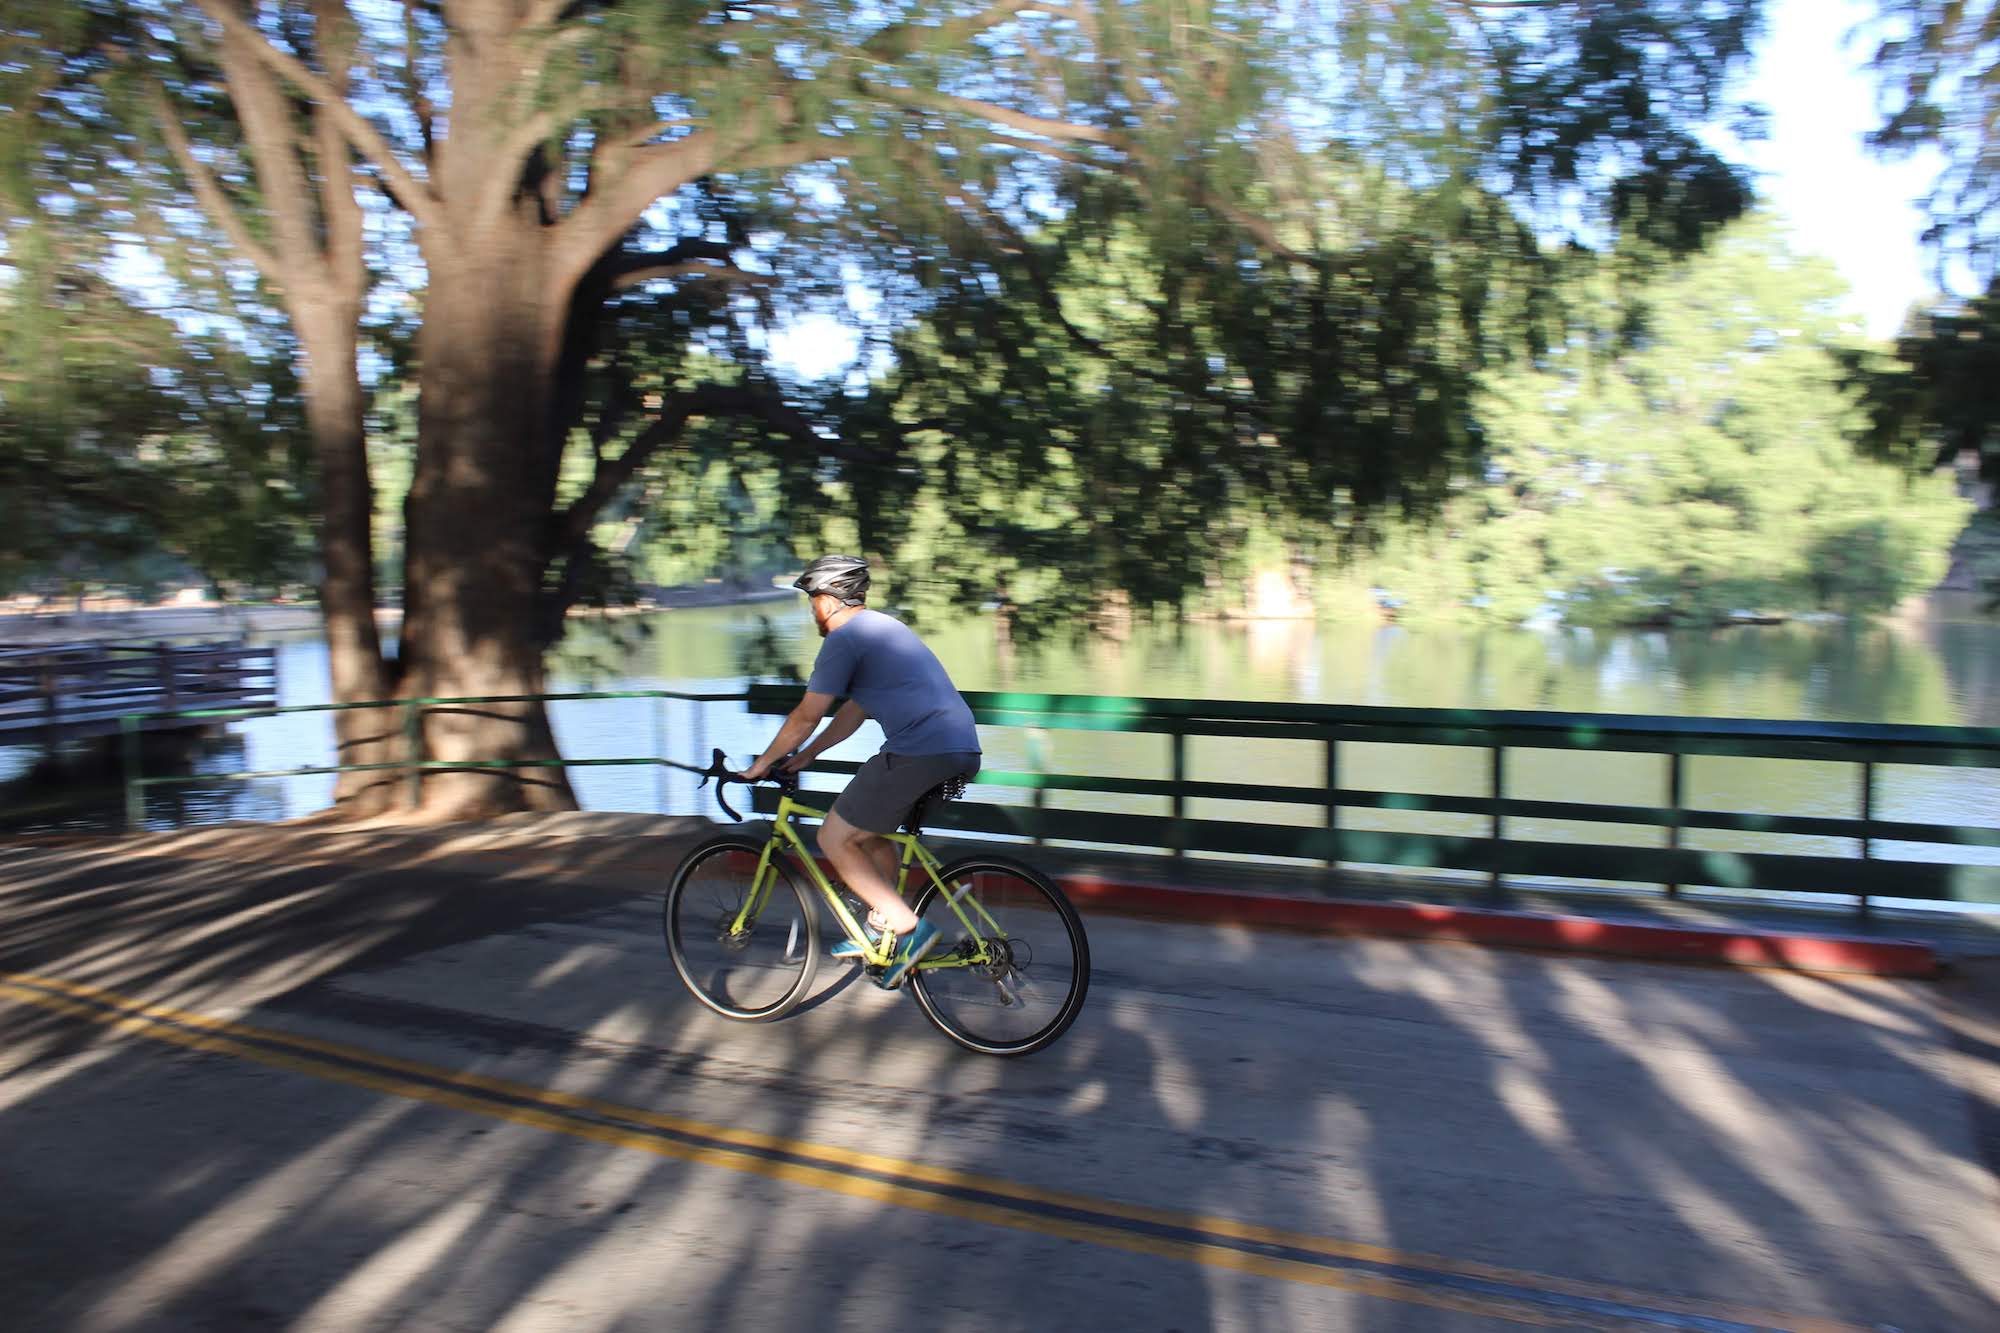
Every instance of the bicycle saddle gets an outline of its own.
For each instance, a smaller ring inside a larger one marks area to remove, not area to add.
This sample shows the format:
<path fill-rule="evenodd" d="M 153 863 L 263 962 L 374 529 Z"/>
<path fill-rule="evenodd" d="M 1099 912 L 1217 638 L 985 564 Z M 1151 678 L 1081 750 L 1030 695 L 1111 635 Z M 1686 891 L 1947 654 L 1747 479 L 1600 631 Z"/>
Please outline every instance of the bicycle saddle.
<path fill-rule="evenodd" d="M 961 776 L 949 779 L 937 785 L 917 800 L 903 824 L 903 829 L 912 835 L 920 835 L 922 826 L 932 805 L 945 803 L 962 797 L 968 785 L 966 777 Z"/>

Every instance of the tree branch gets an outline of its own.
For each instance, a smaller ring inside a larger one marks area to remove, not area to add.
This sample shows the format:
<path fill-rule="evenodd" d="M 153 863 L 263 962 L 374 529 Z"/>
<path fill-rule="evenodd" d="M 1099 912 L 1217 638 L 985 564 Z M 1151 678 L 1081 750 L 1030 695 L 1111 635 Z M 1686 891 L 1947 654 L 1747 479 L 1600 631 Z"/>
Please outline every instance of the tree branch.
<path fill-rule="evenodd" d="M 780 281 L 775 275 L 757 274 L 737 268 L 730 263 L 738 247 L 735 243 L 686 238 L 661 251 L 621 252 L 605 257 L 592 269 L 591 280 L 601 286 L 601 295 L 606 298 L 646 282 L 665 278 L 701 277 L 763 285 Z"/>
<path fill-rule="evenodd" d="M 602 86 L 586 86 L 570 97 L 529 111 L 492 152 L 502 167 L 493 173 L 493 182 L 481 202 L 481 213 L 487 216 L 504 207 L 518 173 L 514 168 L 539 146 L 557 134 L 564 125 L 589 112 L 616 106 L 631 96 L 629 89 L 626 94 L 608 96 Z M 549 59 L 559 48 L 582 41 L 590 35 L 589 28 L 576 26 L 552 30 L 541 38 L 539 45 L 516 65 L 512 80 L 524 98 L 534 95 Z"/>
<path fill-rule="evenodd" d="M 1019 138 L 995 131 L 988 134 L 987 138 L 990 146 L 1008 147 L 1098 170 L 1116 170 L 1117 163 L 1098 157 L 1093 157 L 1084 152 L 1061 147 L 1042 141 Z"/>
<path fill-rule="evenodd" d="M 311 213 L 312 192 L 300 159 L 301 142 L 293 110 L 283 90 L 240 38 L 225 32 L 220 55 L 229 94 L 237 109 L 261 196 L 269 216 L 276 257 L 294 271 L 323 266 Z"/>
<path fill-rule="evenodd" d="M 663 250 L 620 253 L 604 260 L 597 269 L 612 287 L 630 286 L 634 275 L 657 267 L 676 266 L 692 261 L 705 260 L 724 264 L 732 259 L 737 247 L 731 243 L 688 237 L 677 241 Z"/>
<path fill-rule="evenodd" d="M 1152 367 L 1128 359 L 1072 322 L 1062 307 L 1061 296 L 1036 247 L 971 183 L 942 181 L 934 166 L 922 168 L 938 180 L 941 188 L 958 197 L 991 231 L 987 243 L 1018 261 L 1032 286 L 1036 303 L 1072 343 L 1084 351 L 1141 378 L 1196 396 L 1218 407 L 1233 418 L 1242 413 L 1241 403 L 1209 386 L 1190 386 Z M 928 428 L 920 425 L 910 430 Z"/>
<path fill-rule="evenodd" d="M 802 165 L 809 162 L 829 160 L 843 155 L 851 146 L 842 139 L 818 135 L 811 135 L 804 138 L 756 146 L 730 156 L 718 164 L 717 171 L 774 170 Z"/>
<path fill-rule="evenodd" d="M 1315 267 L 1325 263 L 1321 258 L 1298 250 L 1284 242 L 1270 219 L 1257 216 L 1205 189 L 1199 189 L 1195 195 L 1196 202 L 1215 211 L 1250 235 L 1271 252 L 1289 261 Z M 995 132 L 989 135 L 991 142 L 1098 169 L 1116 169 L 1116 164 L 1055 146 Z M 1076 138 L 1129 150 L 1131 146 L 1126 137 L 1115 132 L 1087 127 L 1071 126 L 1074 130 L 1092 131 L 1088 134 L 1076 134 Z"/>
<path fill-rule="evenodd" d="M 163 135 L 204 209 L 234 244 L 273 286 L 282 288 L 284 284 L 276 258 L 252 235 L 243 219 L 208 169 L 194 154 L 179 117 L 164 87 L 155 85 L 153 92 Z"/>
<path fill-rule="evenodd" d="M 1325 258 L 1296 250 L 1281 239 L 1274 224 L 1270 219 L 1256 216 L 1204 189 L 1198 189 L 1194 196 L 1197 203 L 1213 209 L 1273 253 L 1292 262 L 1315 268 L 1325 267 Z"/>
<path fill-rule="evenodd" d="M 605 506 L 664 448 L 678 439 L 689 421 L 699 417 L 729 414 L 755 419 L 800 447 L 817 455 L 878 464 L 890 461 L 892 456 L 828 439 L 814 430 L 811 422 L 770 388 L 755 384 L 725 385 L 707 384 L 669 396 L 656 419 L 616 458 L 604 459 L 586 490 L 555 520 L 559 537 L 555 547 L 562 550 L 585 538 Z"/>
<path fill-rule="evenodd" d="M 313 117 L 320 171 L 321 206 L 327 237 L 325 261 L 330 281 L 347 296 L 358 299 L 367 288 L 367 272 L 364 254 L 364 216 L 353 187 L 352 148 L 323 109 L 315 107 Z M 345 101 L 354 53 L 353 33 L 345 7 L 332 0 L 316 0 L 314 21 L 323 38 L 324 51 L 334 89 Z"/>
<path fill-rule="evenodd" d="M 276 47 L 227 0 L 196 0 L 197 5 L 228 33 L 244 41 L 257 59 L 328 110 L 351 144 L 388 179 L 400 201 L 440 244 L 451 244 L 451 237 L 439 199 L 411 174 L 378 130 L 332 89 L 323 78 L 292 55 Z"/>
<path fill-rule="evenodd" d="M 517 31 L 527 31 L 552 27 L 561 21 L 567 12 L 579 4 L 579 0 L 536 0 L 523 15 L 517 26 Z"/>
<path fill-rule="evenodd" d="M 897 24 L 882 30 L 863 42 L 860 48 L 864 54 L 886 62 L 901 59 L 920 47 L 938 50 L 954 47 L 975 36 L 1001 24 L 1024 12 L 1036 12 L 1060 16 L 1068 11 L 1065 5 L 1044 0 L 1001 0 L 978 14 L 929 26 Z"/>
<path fill-rule="evenodd" d="M 534 151 L 545 143 L 566 123 L 594 108 L 595 104 L 583 99 L 576 99 L 530 113 L 492 151 L 496 165 L 481 200 L 480 213 L 489 218 L 504 210 L 519 182 L 524 163 Z"/>
<path fill-rule="evenodd" d="M 595 191 L 561 223 L 563 258 L 556 268 L 556 277 L 566 290 L 624 235 L 652 203 L 700 177 L 717 172 L 784 168 L 839 155 L 847 147 L 843 140 L 814 135 L 770 144 L 732 143 L 715 130 L 703 130 L 680 139 L 636 152 L 625 171 L 601 191 Z"/>
<path fill-rule="evenodd" d="M 416 0 L 405 0 L 405 37 L 404 80 L 411 111 L 417 120 L 423 145 L 424 159 L 428 170 L 435 156 L 434 129 L 435 108 L 424 92 L 421 78 L 417 69 L 417 56 L 419 49 Z"/>
<path fill-rule="evenodd" d="M 623 172 L 600 189 L 594 181 L 592 191 L 558 226 L 560 253 L 553 276 L 565 293 L 615 244 L 655 200 L 712 171 L 718 151 L 718 131 L 709 129 L 636 153 Z"/>
<path fill-rule="evenodd" d="M 953 113 L 1006 126 L 1018 131 L 1062 142 L 1086 142 L 1121 148 L 1129 146 L 1129 137 L 1107 128 L 1035 116 L 996 104 L 957 95 L 898 88 L 877 90 L 887 99 L 904 105 L 933 111 Z"/>
<path fill-rule="evenodd" d="M 674 264 L 663 264 L 634 269 L 624 273 L 612 282 L 612 291 L 621 292 L 649 281 L 673 278 L 700 277 L 754 285 L 775 284 L 781 280 L 775 275 L 754 273 L 730 266 L 719 266 L 699 261 L 688 261 Z"/>
<path fill-rule="evenodd" d="M 660 135 L 676 129 L 689 128 L 699 124 L 699 120 L 692 118 L 681 118 L 655 121 L 651 126 L 642 131 L 626 135 L 622 141 L 625 147 L 636 148 L 645 146 Z"/>

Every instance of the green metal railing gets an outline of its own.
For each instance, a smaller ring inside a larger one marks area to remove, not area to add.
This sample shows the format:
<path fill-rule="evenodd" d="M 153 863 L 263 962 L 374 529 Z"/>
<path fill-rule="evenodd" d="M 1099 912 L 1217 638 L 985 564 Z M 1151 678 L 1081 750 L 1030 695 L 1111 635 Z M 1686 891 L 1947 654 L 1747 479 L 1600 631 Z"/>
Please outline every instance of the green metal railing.
<path fill-rule="evenodd" d="M 1686 885 L 1852 897 L 1865 915 L 1871 896 L 2000 904 L 2000 865 L 1877 859 L 1876 844 L 1891 841 L 2000 848 L 2000 827 L 1882 820 L 1874 816 L 1878 766 L 1889 763 L 2000 771 L 2000 729 L 1781 722 L 1593 714 L 1423 709 L 967 692 L 976 720 L 986 726 L 1164 734 L 1168 742 L 1170 780 L 981 771 L 983 786 L 1165 797 L 1170 814 L 1158 816 L 959 802 L 933 816 L 936 827 L 1084 842 L 1302 859 L 1326 863 L 1484 872 L 1495 887 L 1507 875 L 1624 881 L 1664 886 L 1670 895 Z M 1855 768 L 1859 816 L 1787 815 L 1690 808 L 1684 804 L 1684 761 L 1694 755 L 1838 762 Z M 1661 755 L 1667 760 L 1666 805 L 1520 799 L 1507 795 L 1508 752 L 1519 749 Z M 1487 749 L 1488 791 L 1471 797 L 1342 787 L 1342 746 L 1360 741 Z M 1325 782 L 1314 786 L 1188 780 L 1186 747 L 1194 736 L 1297 740 L 1322 747 Z M 1681 847 L 1687 828 L 1855 839 L 1860 857 Z M 1666 829 L 1667 847 L 1650 847 L 1509 837 L 1508 822 L 1521 818 Z M 1342 827 L 1344 809 L 1484 815 L 1485 837 Z M 1188 818 L 1187 801 L 1202 798 L 1314 807 L 1320 826 Z M 782 714 L 800 697 L 796 687 L 757 686 L 749 691 L 752 712 Z M 822 763 L 831 772 L 851 772 L 858 765 Z"/>
<path fill-rule="evenodd" d="M 2000 729 L 1751 721 L 1618 715 L 1267 704 L 1226 701 L 967 692 L 976 719 L 985 727 L 1027 729 L 1031 759 L 1048 732 L 1151 733 L 1167 740 L 1165 779 L 982 769 L 978 786 L 1030 791 L 1027 806 L 966 799 L 933 814 L 938 829 L 1141 848 L 1289 858 L 1324 863 L 1483 873 L 1496 888 L 1507 875 L 1657 884 L 1673 895 L 1683 886 L 1792 892 L 1852 899 L 1865 914 L 1871 897 L 2000 904 L 2000 865 L 1957 860 L 1915 861 L 1878 856 L 1885 841 L 2000 849 L 2000 826 L 1926 823 L 1878 818 L 1878 769 L 1886 764 L 2000 772 Z M 478 762 L 426 760 L 420 751 L 423 710 L 479 704 L 632 699 L 746 705 L 752 714 L 780 715 L 803 693 L 797 686 L 754 686 L 742 693 L 635 691 L 439 699 L 183 713 L 182 717 L 238 718 L 362 708 L 400 708 L 406 754 L 400 761 L 187 777 L 144 777 L 139 771 L 138 718 L 126 725 L 127 818 L 138 827 L 144 788 L 169 783 L 399 769 L 414 802 L 425 770 L 658 765 L 668 763 L 664 722 L 655 710 L 655 754 L 641 757 Z M 1819 761 L 1852 767 L 1856 816 L 1773 814 L 1688 807 L 1685 763 L 1700 756 Z M 1528 799 L 1508 794 L 1511 751 L 1660 755 L 1665 761 L 1664 804 Z M 1343 746 L 1368 742 L 1485 749 L 1486 792 L 1469 796 L 1343 786 Z M 1188 743 L 1194 737 L 1300 741 L 1321 747 L 1313 785 L 1190 779 Z M 1689 829 L 1852 839 L 1859 855 L 1717 850 L 1682 845 Z M 1664 829 L 1665 847 L 1528 837 L 1518 822 L 1533 820 Z M 1483 816 L 1484 836 L 1355 827 L 1349 811 Z M 1307 825 L 1190 817 L 1187 803 L 1204 799 L 1310 808 L 1317 818 Z M 1049 791 L 1164 798 L 1168 814 L 1149 815 L 1051 807 Z M 855 771 L 857 764 L 823 761 L 816 767 L 839 775 Z M 754 805 L 769 814 L 776 797 L 760 789 Z M 697 739 L 689 758 L 700 761 L 705 746 Z"/>

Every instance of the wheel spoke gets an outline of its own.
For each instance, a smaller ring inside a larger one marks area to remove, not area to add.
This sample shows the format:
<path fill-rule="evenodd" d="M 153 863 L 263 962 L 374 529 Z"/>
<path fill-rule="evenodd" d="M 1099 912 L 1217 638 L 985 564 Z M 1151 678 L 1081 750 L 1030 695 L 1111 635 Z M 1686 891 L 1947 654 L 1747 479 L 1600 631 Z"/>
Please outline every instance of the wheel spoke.
<path fill-rule="evenodd" d="M 730 1018 L 749 1019 L 775 1018 L 797 1003 L 810 985 L 817 963 L 810 907 L 796 880 L 776 857 L 769 862 L 762 904 L 756 919 L 737 924 L 752 899 L 762 848 L 744 841 L 718 843 L 693 852 L 676 875 L 665 904 L 663 925 L 673 963 L 690 990 L 708 1007 Z"/>
<path fill-rule="evenodd" d="M 1038 1049 L 1059 1036 L 1077 1014 L 1088 982 L 1088 949 L 1081 924 L 1059 891 L 1028 868 L 997 859 L 980 858 L 945 874 L 943 894 L 934 888 L 920 900 L 919 909 L 961 947 L 972 944 L 952 965 L 920 969 L 912 987 L 927 1017 L 961 1045 L 990 1054 L 1017 1054 Z"/>

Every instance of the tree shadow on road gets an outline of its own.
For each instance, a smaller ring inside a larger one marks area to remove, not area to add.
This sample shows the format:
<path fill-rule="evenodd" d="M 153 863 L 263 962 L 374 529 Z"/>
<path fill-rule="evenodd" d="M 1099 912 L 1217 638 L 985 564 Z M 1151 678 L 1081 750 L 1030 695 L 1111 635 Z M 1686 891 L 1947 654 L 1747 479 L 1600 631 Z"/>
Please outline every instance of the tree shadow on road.
<path fill-rule="evenodd" d="M 1935 1192 L 1992 1188 L 1953 1121 L 1963 1095 L 1939 1059 L 1935 1004 L 1920 987 L 1093 919 L 1094 981 L 1084 1017 L 1052 1051 L 1019 1062 L 979 1059 L 948 1045 L 907 1002 L 826 972 L 813 1006 L 776 1025 L 730 1025 L 686 998 L 658 942 L 658 889 L 684 843 L 564 844 L 522 856 L 413 845 L 393 854 L 260 864 L 224 838 L 10 850 L 0 865 L 0 972 L 46 976 L 331 1047 L 273 1061 L 125 1036 L 74 1015 L 0 996 L 0 1141 L 9 1147 L 0 1275 L 24 1328 L 799 1328 L 1362 1328 L 1376 1333 L 1507 1326 L 1505 1317 L 1270 1277 L 958 1211 L 896 1206 L 864 1163 L 812 1178 L 796 1155 L 690 1160 L 667 1124 L 695 1122 L 1069 1196 L 1267 1225 L 1378 1251 L 1354 1272 L 1406 1263 L 1418 1298 L 1470 1265 L 1495 1265 L 1545 1285 L 1603 1283 L 1638 1300 L 1700 1297 L 1922 1330 L 1972 1328 L 1992 1295 L 1994 1241 L 1961 1225 L 1992 1213 Z M 394 1065 L 342 1065 L 348 1047 Z"/>

